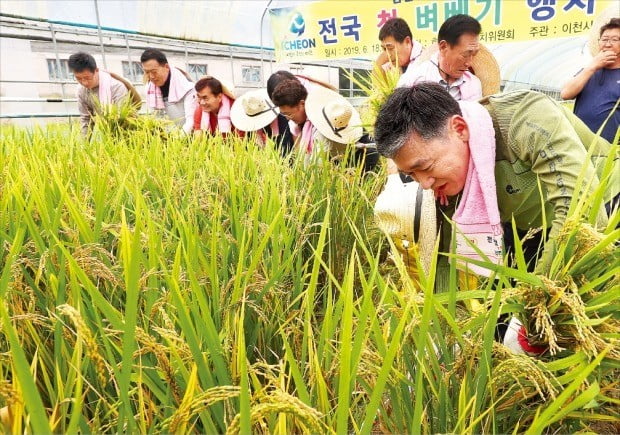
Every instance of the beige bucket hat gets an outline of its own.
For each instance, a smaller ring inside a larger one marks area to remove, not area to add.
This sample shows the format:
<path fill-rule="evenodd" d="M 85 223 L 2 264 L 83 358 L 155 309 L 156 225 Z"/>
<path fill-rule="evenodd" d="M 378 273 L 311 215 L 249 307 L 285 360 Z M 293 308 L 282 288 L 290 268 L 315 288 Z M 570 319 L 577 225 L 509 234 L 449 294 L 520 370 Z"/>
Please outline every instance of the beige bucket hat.
<path fill-rule="evenodd" d="M 406 183 L 402 182 L 398 174 L 389 175 L 385 188 L 377 198 L 374 209 L 375 221 L 378 227 L 395 241 L 406 242 L 399 245 L 403 246 L 416 244 L 422 267 L 427 274 L 431 264 L 433 251 L 437 235 L 436 203 L 433 191 L 423 189 L 420 184 L 414 181 Z"/>
<path fill-rule="evenodd" d="M 347 144 L 357 142 L 363 134 L 362 124 L 361 119 L 359 114 L 352 104 L 339 94 L 329 89 L 322 87 L 315 87 L 310 90 L 305 103 L 305 108 L 307 117 L 321 134 L 331 141 L 343 144 Z"/>
<path fill-rule="evenodd" d="M 268 125 L 275 120 L 279 113 L 279 109 L 272 102 L 269 98 L 266 89 L 259 89 L 247 92 L 236 99 L 232 106 L 230 115 L 232 124 L 239 130 L 249 132 L 258 130 Z"/>

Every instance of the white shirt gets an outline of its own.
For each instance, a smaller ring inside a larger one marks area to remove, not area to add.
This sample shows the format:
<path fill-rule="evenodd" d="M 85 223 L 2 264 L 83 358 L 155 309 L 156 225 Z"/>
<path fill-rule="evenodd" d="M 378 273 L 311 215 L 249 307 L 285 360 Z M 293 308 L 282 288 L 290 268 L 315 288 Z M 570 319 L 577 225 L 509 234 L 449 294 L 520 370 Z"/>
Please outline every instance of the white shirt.
<path fill-rule="evenodd" d="M 408 69 L 400 78 L 396 87 L 410 87 L 419 82 L 425 81 L 429 81 L 437 83 L 443 86 L 457 102 L 463 98 L 461 89 L 464 85 L 468 84 L 476 87 L 472 96 L 469 96 L 468 100 L 477 100 L 482 98 L 482 90 L 480 80 L 474 75 L 467 71 L 459 78 L 450 85 L 444 80 L 440 73 L 438 65 L 438 53 L 435 53 L 430 59 L 418 65 L 414 65 Z"/>

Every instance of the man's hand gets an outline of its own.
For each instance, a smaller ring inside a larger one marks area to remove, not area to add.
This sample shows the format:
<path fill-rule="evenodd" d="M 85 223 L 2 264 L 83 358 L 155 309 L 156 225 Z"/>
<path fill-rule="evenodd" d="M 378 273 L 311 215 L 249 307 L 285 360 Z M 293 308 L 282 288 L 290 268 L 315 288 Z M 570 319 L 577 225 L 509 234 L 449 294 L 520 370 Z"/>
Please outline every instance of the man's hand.
<path fill-rule="evenodd" d="M 610 50 L 601 50 L 584 69 L 574 77 L 567 81 L 562 88 L 560 95 L 562 99 L 566 100 L 574 98 L 581 92 L 588 81 L 597 71 L 613 64 L 617 58 L 616 54 Z"/>
<path fill-rule="evenodd" d="M 593 59 L 590 65 L 590 67 L 596 70 L 602 69 L 615 63 L 618 56 L 611 50 L 607 50 L 605 51 L 601 50 Z"/>
<path fill-rule="evenodd" d="M 390 62 L 390 60 L 386 51 L 385 50 L 380 53 L 375 62 L 377 65 L 381 66 L 385 64 L 386 63 Z"/>

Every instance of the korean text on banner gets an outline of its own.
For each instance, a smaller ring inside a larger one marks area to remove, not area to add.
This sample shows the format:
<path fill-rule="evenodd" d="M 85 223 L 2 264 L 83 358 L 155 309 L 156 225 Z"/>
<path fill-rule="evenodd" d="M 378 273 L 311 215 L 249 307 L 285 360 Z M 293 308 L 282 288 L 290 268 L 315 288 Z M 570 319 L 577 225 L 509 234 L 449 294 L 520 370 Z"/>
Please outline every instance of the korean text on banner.
<path fill-rule="evenodd" d="M 448 17 L 458 14 L 468 14 L 480 21 L 483 29 L 479 40 L 488 43 L 495 43 L 556 38 L 574 36 L 589 31 L 594 18 L 604 9 L 614 4 L 619 0 L 438 0 L 434 1 L 418 0 L 368 0 L 364 1 L 327 0 L 303 4 L 293 7 L 269 10 L 277 62 L 292 62 L 346 58 L 374 58 L 382 51 L 378 39 L 379 28 L 390 18 L 399 17 L 408 21 L 415 38 L 425 46 L 435 42 L 438 29 Z"/>

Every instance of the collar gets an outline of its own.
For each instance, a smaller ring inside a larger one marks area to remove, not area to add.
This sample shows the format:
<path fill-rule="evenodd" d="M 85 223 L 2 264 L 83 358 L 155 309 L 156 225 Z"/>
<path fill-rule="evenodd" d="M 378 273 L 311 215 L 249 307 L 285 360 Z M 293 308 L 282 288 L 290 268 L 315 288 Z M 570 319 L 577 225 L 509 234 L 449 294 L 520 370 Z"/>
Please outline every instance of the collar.
<path fill-rule="evenodd" d="M 466 75 L 467 77 L 467 71 L 459 78 L 455 80 L 452 84 L 448 85 L 447 81 L 444 79 L 439 70 L 438 52 L 434 53 L 430 60 L 434 67 L 436 77 L 438 78 L 438 83 L 445 87 L 449 89 L 455 87 L 459 87 L 464 84 L 467 80 Z"/>

